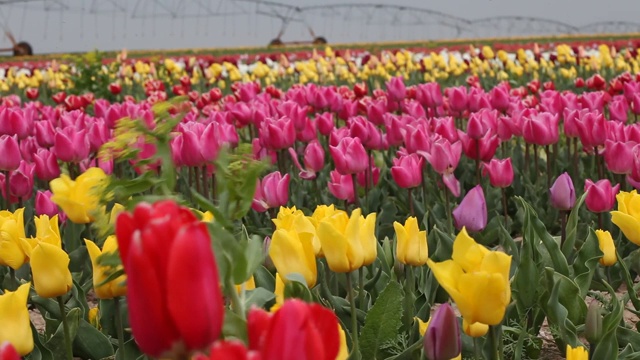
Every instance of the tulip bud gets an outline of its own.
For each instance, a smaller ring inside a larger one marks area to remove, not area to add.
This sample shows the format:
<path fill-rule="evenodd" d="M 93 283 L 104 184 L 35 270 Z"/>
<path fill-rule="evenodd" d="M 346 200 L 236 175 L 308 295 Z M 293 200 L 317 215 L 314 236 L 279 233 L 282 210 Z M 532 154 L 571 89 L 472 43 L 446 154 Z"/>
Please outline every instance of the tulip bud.
<path fill-rule="evenodd" d="M 602 333 L 602 325 L 603 319 L 601 315 L 601 309 L 597 302 L 593 301 L 589 306 L 586 319 L 585 326 L 585 337 L 589 343 L 594 344 L 598 343 L 601 337 Z"/>
<path fill-rule="evenodd" d="M 437 309 L 430 320 L 428 328 L 424 337 L 424 347 L 426 358 L 430 360 L 449 360 L 457 357 L 462 351 L 459 325 L 458 320 L 451 306 L 447 302 Z"/>
<path fill-rule="evenodd" d="M 477 185 L 467 193 L 457 208 L 452 211 L 457 230 L 466 227 L 469 231 L 476 232 L 482 231 L 487 226 L 487 208 L 484 193 L 481 185 Z"/>
<path fill-rule="evenodd" d="M 512 165 L 511 158 L 501 160 L 493 159 L 488 163 L 485 162 L 483 172 L 485 176 L 488 173 L 490 180 L 490 182 L 493 187 L 504 188 L 509 186 L 512 184 L 514 177 L 514 173 Z"/>
<path fill-rule="evenodd" d="M 551 203 L 553 207 L 559 210 L 568 211 L 572 209 L 575 205 L 576 197 L 575 191 L 572 180 L 568 173 L 565 172 L 558 177 L 550 189 L 550 197 Z"/>

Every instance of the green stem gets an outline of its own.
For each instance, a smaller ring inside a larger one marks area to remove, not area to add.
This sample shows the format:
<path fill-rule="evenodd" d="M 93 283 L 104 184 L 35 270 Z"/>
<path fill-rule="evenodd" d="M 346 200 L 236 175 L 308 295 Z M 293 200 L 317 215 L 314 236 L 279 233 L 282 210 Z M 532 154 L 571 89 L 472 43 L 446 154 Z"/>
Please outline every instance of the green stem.
<path fill-rule="evenodd" d="M 244 307 L 238 295 L 234 285 L 231 280 L 228 280 L 227 285 L 228 290 L 229 288 L 231 304 L 233 310 L 240 318 L 244 320 L 245 318 Z"/>
<path fill-rule="evenodd" d="M 120 301 L 120 297 L 115 297 L 113 298 L 115 309 L 115 320 L 118 339 L 118 348 L 122 359 L 127 359 L 125 351 L 124 340 L 124 334 L 122 320 L 121 316 Z"/>
<path fill-rule="evenodd" d="M 354 292 L 351 279 L 351 273 L 346 273 L 346 281 L 347 289 L 349 296 L 349 300 L 351 309 L 352 335 L 352 342 L 353 348 L 351 354 L 353 355 L 348 358 L 357 360 L 361 358 L 360 356 L 358 334 L 358 325 L 356 308 Z"/>
<path fill-rule="evenodd" d="M 406 278 L 405 287 L 406 290 L 405 303 L 404 320 L 406 328 L 410 330 L 413 319 L 415 312 L 414 308 L 415 306 L 415 282 L 414 271 L 413 266 L 409 265 L 405 265 L 405 280 Z"/>
<path fill-rule="evenodd" d="M 495 326 L 490 326 L 490 330 L 489 335 L 491 343 L 491 353 L 494 354 L 493 359 L 499 360 L 503 360 L 503 350 L 501 325 L 493 325 Z"/>
<path fill-rule="evenodd" d="M 73 360 L 72 344 L 70 336 L 70 331 L 69 326 L 66 315 L 65 306 L 62 296 L 58 296 L 57 299 L 59 306 L 60 313 L 62 318 L 64 337 L 66 351 L 68 360 Z"/>
<path fill-rule="evenodd" d="M 453 222 L 451 209 L 449 196 L 449 192 L 447 188 L 444 188 L 445 198 L 445 210 L 447 214 L 447 217 L 449 229 L 449 234 L 454 234 L 454 231 Z"/>
<path fill-rule="evenodd" d="M 19 285 L 18 279 L 17 279 L 15 271 L 13 268 L 9 267 L 10 283 L 11 288 L 8 289 L 12 291 L 18 290 L 17 289 Z"/>
<path fill-rule="evenodd" d="M 364 311 L 365 309 L 365 304 L 364 275 L 364 266 L 358 269 L 359 281 L 359 300 L 360 298 L 359 304 L 359 308 Z"/>
<path fill-rule="evenodd" d="M 474 355 L 474 359 L 476 360 L 480 360 L 482 359 L 479 341 L 480 341 L 480 339 L 476 337 L 473 338 Z"/>

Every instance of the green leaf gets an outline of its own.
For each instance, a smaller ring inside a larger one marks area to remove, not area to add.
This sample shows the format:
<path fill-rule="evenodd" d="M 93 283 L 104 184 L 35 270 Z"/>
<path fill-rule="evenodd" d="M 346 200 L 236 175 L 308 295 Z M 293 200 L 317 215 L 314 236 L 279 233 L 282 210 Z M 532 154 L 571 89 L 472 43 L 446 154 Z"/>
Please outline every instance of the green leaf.
<path fill-rule="evenodd" d="M 295 273 L 286 275 L 286 281 L 285 285 L 284 294 L 285 299 L 292 298 L 296 298 L 304 300 L 308 302 L 313 301 L 313 297 L 307 285 L 306 281 L 302 275 Z M 285 279 L 282 280 L 285 281 Z"/>
<path fill-rule="evenodd" d="M 381 358 L 381 346 L 385 343 L 393 341 L 397 338 L 399 330 L 402 324 L 403 307 L 402 307 L 404 295 L 401 285 L 395 281 L 391 281 L 379 296 L 376 302 L 366 315 L 365 321 L 360 340 L 360 349 L 363 359 L 374 359 Z"/>
<path fill-rule="evenodd" d="M 554 281 L 554 274 L 553 269 L 547 269 L 546 273 L 549 286 L 553 285 L 549 298 L 546 303 L 542 303 L 542 306 L 548 318 L 549 324 L 557 328 L 559 332 L 561 343 L 559 344 L 560 348 L 564 347 L 567 343 L 575 347 L 578 342 L 575 325 L 569 318 L 569 312 L 565 306 L 561 303 L 561 295 L 563 286 L 561 281 Z M 583 301 L 583 306 L 586 306 Z"/>
<path fill-rule="evenodd" d="M 223 334 L 225 338 L 229 337 L 238 339 L 243 341 L 246 343 L 248 339 L 247 330 L 247 322 L 230 309 L 226 309 L 225 314 L 223 328 Z"/>
<path fill-rule="evenodd" d="M 64 333 L 62 321 L 53 336 L 47 341 L 46 345 L 52 352 L 54 359 L 66 359 L 67 357 Z M 81 310 L 78 308 L 74 308 L 67 312 L 67 320 L 69 327 L 70 339 L 74 340 L 77 334 L 81 317 Z"/>
<path fill-rule="evenodd" d="M 42 342 L 39 334 L 32 322 L 31 324 L 32 335 L 34 340 L 34 349 L 30 355 L 29 355 L 32 360 L 54 360 L 53 355 L 49 348 L 46 347 Z"/>
<path fill-rule="evenodd" d="M 120 360 L 137 359 L 144 356 L 144 355 L 136 344 L 135 339 L 132 339 L 124 343 L 124 353 L 121 348 L 116 351 L 115 358 L 116 360 Z M 123 354 L 126 353 L 126 358 Z"/>
<path fill-rule="evenodd" d="M 109 339 L 101 332 L 83 319 L 80 319 L 78 328 L 78 332 L 73 343 L 74 355 L 87 359 L 101 359 L 114 355 L 114 350 Z"/>
<path fill-rule="evenodd" d="M 618 348 L 617 329 L 623 317 L 623 307 L 615 292 L 607 283 L 603 283 L 611 295 L 611 300 L 610 304 L 612 308 L 611 312 L 604 316 L 602 326 L 602 339 L 597 345 L 595 350 L 591 356 L 594 359 L 609 359 L 616 360 L 618 357 Z"/>
<path fill-rule="evenodd" d="M 575 260 L 572 266 L 575 281 L 580 289 L 580 294 L 582 298 L 586 297 L 588 291 L 590 287 L 593 277 L 598 266 L 599 259 L 602 255 L 599 246 L 597 238 L 594 232 L 590 229 L 589 235 L 578 252 Z"/>
<path fill-rule="evenodd" d="M 562 252 L 566 258 L 570 258 L 576 241 L 577 236 L 578 222 L 579 218 L 579 214 L 581 207 L 585 200 L 587 192 L 585 192 L 576 202 L 568 218 L 566 225 L 566 236 L 564 244 L 562 246 Z"/>
<path fill-rule="evenodd" d="M 244 308 L 249 309 L 254 306 L 261 308 L 266 304 L 274 299 L 275 299 L 275 294 L 263 288 L 259 287 L 258 288 L 246 292 L 246 295 L 244 303 Z"/>

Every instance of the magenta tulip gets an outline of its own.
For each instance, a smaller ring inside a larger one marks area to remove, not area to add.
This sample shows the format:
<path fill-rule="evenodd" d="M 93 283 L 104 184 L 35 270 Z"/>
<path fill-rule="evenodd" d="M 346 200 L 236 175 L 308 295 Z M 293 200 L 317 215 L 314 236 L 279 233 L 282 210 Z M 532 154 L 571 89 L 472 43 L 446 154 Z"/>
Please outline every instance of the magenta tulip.
<path fill-rule="evenodd" d="M 634 157 L 632 149 L 637 144 L 634 142 L 629 142 L 625 143 L 621 142 L 614 142 L 610 140 L 605 141 L 604 159 L 608 170 L 615 174 L 627 174 L 631 173 L 633 167 Z"/>
<path fill-rule="evenodd" d="M 398 102 L 402 100 L 406 97 L 406 89 L 402 76 L 397 76 L 399 77 L 394 77 L 389 80 L 386 84 L 388 97 L 390 100 Z"/>
<path fill-rule="evenodd" d="M 283 117 L 278 119 L 272 118 L 268 118 L 263 121 L 260 127 L 260 132 L 259 130 L 261 144 L 268 149 L 276 151 L 286 149 L 290 147 L 295 143 L 296 137 L 296 128 L 294 127 L 294 123 L 292 119 L 287 117 Z M 304 129 L 304 121 L 302 127 L 301 129 Z"/>
<path fill-rule="evenodd" d="M 391 168 L 391 173 L 394 180 L 398 185 L 399 187 L 407 189 L 418 187 L 422 184 L 422 171 L 424 160 L 425 159 L 416 154 L 412 154 L 399 158 L 393 158 L 393 165 Z"/>
<path fill-rule="evenodd" d="M 502 188 L 508 187 L 512 184 L 514 177 L 514 170 L 513 170 L 511 158 L 507 158 L 502 160 L 492 159 L 489 163 L 485 163 L 483 173 L 489 175 L 490 183 L 493 187 Z"/>
<path fill-rule="evenodd" d="M 523 136 L 526 142 L 530 144 L 534 144 L 544 146 L 553 144 L 557 142 L 559 138 L 559 131 L 558 126 L 559 120 L 559 116 L 546 112 L 524 118 L 523 129 Z"/>
<path fill-rule="evenodd" d="M 43 192 L 41 191 L 37 191 L 35 199 L 35 215 L 46 215 L 52 217 L 58 214 L 59 212 L 58 206 L 51 200 L 52 193 L 48 190 Z"/>
<path fill-rule="evenodd" d="M 481 185 L 477 185 L 467 193 L 459 205 L 452 213 L 456 227 L 459 230 L 464 227 L 471 232 L 478 232 L 483 230 L 487 224 L 487 206 L 483 190 Z"/>
<path fill-rule="evenodd" d="M 607 212 L 612 210 L 616 202 L 616 196 L 621 185 L 617 184 L 613 187 L 608 179 L 604 179 L 600 180 L 595 183 L 588 178 L 585 182 L 585 191 L 587 194 L 585 199 L 585 203 L 588 210 L 595 213 Z"/>
<path fill-rule="evenodd" d="M 348 175 L 342 175 L 338 172 L 334 170 L 330 172 L 330 180 L 328 184 L 328 188 L 333 196 L 340 200 L 344 200 L 350 203 L 353 203 L 355 199 L 354 194 L 353 181 L 352 176 Z"/>
<path fill-rule="evenodd" d="M 496 86 L 489 92 L 491 106 L 496 110 L 503 113 L 507 111 L 510 105 L 510 101 L 509 90 L 504 86 Z"/>
<path fill-rule="evenodd" d="M 276 171 L 265 176 L 261 181 L 259 178 L 256 184 L 256 189 L 252 206 L 253 209 L 259 212 L 263 212 L 272 208 L 278 208 L 281 206 L 286 206 L 289 196 L 289 185 L 290 177 L 288 173 L 283 177 L 280 172 Z"/>
<path fill-rule="evenodd" d="M 86 134 L 86 130 L 78 130 L 72 127 L 68 127 L 60 130 L 55 134 L 53 150 L 59 160 L 65 162 L 78 163 L 88 157 L 90 152 L 90 143 L 87 135 Z"/>
<path fill-rule="evenodd" d="M 455 87 L 448 88 L 448 93 L 449 107 L 452 112 L 452 115 L 460 116 L 467 108 L 468 98 L 467 92 L 467 88 L 463 86 Z"/>
<path fill-rule="evenodd" d="M 347 175 L 356 174 L 365 170 L 366 170 L 369 165 L 368 158 L 366 151 L 360 140 L 356 138 L 346 137 L 339 141 L 338 146 L 330 146 L 330 153 L 333 159 L 338 172 L 343 175 Z"/>
<path fill-rule="evenodd" d="M 11 171 L 17 169 L 20 164 L 21 159 L 21 155 L 20 150 L 16 136 L 2 135 L 0 138 L 0 154 L 3 154 L 0 157 L 0 171 Z"/>

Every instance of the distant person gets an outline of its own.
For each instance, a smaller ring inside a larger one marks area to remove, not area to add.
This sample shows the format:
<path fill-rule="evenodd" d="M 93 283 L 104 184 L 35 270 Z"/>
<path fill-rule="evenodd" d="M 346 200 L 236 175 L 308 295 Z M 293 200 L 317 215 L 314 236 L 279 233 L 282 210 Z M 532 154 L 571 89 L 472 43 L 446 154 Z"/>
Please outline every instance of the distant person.
<path fill-rule="evenodd" d="M 19 42 L 16 41 L 12 33 L 8 31 L 5 31 L 5 34 L 12 43 L 12 47 L 8 48 L 0 49 L 1 52 L 13 51 L 13 56 L 19 57 L 24 56 L 29 56 L 33 55 L 33 50 L 31 46 L 28 42 L 23 41 Z"/>

